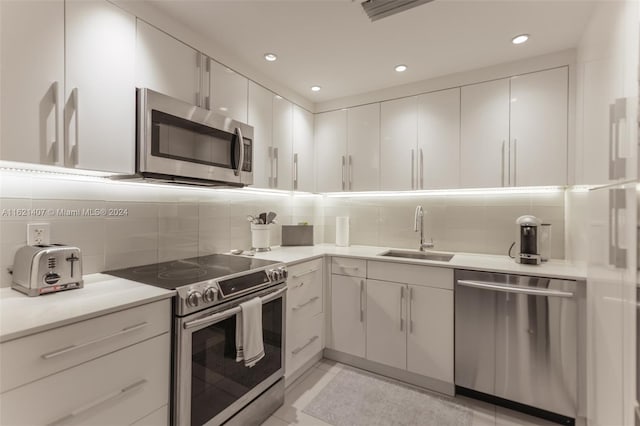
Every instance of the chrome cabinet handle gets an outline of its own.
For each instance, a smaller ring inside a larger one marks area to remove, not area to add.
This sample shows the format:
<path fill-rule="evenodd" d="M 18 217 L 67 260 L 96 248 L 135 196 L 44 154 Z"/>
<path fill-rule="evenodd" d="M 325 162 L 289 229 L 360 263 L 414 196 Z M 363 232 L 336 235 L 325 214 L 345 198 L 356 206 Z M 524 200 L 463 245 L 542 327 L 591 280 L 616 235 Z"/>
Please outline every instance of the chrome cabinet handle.
<path fill-rule="evenodd" d="M 401 286 L 400 289 L 400 331 L 403 331 L 404 329 L 403 309 L 404 301 L 404 286 Z"/>
<path fill-rule="evenodd" d="M 415 151 L 413 148 L 411 151 L 411 188 L 414 189 L 415 189 Z"/>
<path fill-rule="evenodd" d="M 66 129 L 70 130 L 70 124 L 71 116 L 74 116 L 75 121 L 74 125 L 75 131 L 75 145 L 71 146 L 70 136 L 68 131 L 65 137 L 65 154 L 68 155 L 70 166 L 75 166 L 78 162 L 79 126 L 79 100 L 78 89 L 77 87 L 71 90 L 70 98 L 68 103 L 69 107 L 65 116 L 65 121 Z"/>
<path fill-rule="evenodd" d="M 626 258 L 627 256 L 627 250 L 620 247 L 620 221 L 619 216 L 620 210 L 626 209 L 626 195 L 624 189 L 609 189 L 609 264 L 617 268 L 626 268 L 627 264 Z"/>
<path fill-rule="evenodd" d="M 305 272 L 295 275 L 291 276 L 292 279 L 300 278 L 300 277 L 311 274 L 319 270 L 319 268 L 315 268 L 310 270 L 309 270 Z"/>
<path fill-rule="evenodd" d="M 413 322 L 412 315 L 413 307 L 412 309 L 413 301 L 413 294 L 414 290 L 413 287 L 409 287 L 409 332 L 413 334 Z"/>
<path fill-rule="evenodd" d="M 279 167 L 279 148 L 275 146 L 274 151 L 275 168 L 274 179 L 274 188 L 278 187 Z"/>
<path fill-rule="evenodd" d="M 68 422 L 74 418 L 110 401 L 122 397 L 139 389 L 147 383 L 146 378 L 130 385 L 115 391 L 103 396 L 88 404 L 86 404 L 74 410 L 69 414 L 50 423 L 46 426 L 57 426 Z"/>
<path fill-rule="evenodd" d="M 424 157 L 423 150 L 424 149 L 420 148 L 419 153 L 420 163 L 419 168 L 419 172 L 420 188 L 418 189 L 424 189 Z"/>
<path fill-rule="evenodd" d="M 41 358 L 45 359 L 49 359 L 77 350 L 123 335 L 143 328 L 149 324 L 147 322 L 143 322 L 132 326 L 126 327 L 115 333 L 82 343 L 81 344 L 73 345 L 51 352 L 41 355 Z"/>
<path fill-rule="evenodd" d="M 508 143 L 507 146 L 508 151 L 507 160 L 507 168 L 508 172 L 507 176 L 508 186 L 512 186 L 511 181 L 511 143 Z"/>
<path fill-rule="evenodd" d="M 201 108 L 201 95 L 200 91 L 202 87 L 203 78 L 202 61 L 202 54 L 198 52 L 196 54 L 196 67 L 198 71 L 197 76 L 198 81 L 197 82 L 198 86 L 195 95 L 195 105 Z"/>
<path fill-rule="evenodd" d="M 627 110 L 625 98 L 618 98 L 614 103 L 609 105 L 609 178 L 612 180 L 621 179 L 626 177 L 626 159 L 620 155 L 621 133 L 622 122 L 626 121 Z"/>
<path fill-rule="evenodd" d="M 502 141 L 501 154 L 501 186 L 504 187 L 505 185 L 505 140 Z"/>
<path fill-rule="evenodd" d="M 239 305 L 221 312 L 213 314 L 204 318 L 199 319 L 187 322 L 183 324 L 183 329 L 188 329 L 204 325 L 216 323 L 223 320 L 233 316 L 242 311 Z M 268 294 L 264 296 L 260 297 L 263 304 L 267 303 L 282 296 L 287 290 L 286 286 L 281 289 Z"/>
<path fill-rule="evenodd" d="M 360 280 L 360 296 L 359 300 L 360 304 L 360 322 L 363 322 L 364 320 L 363 298 L 364 290 L 364 280 Z"/>
<path fill-rule="evenodd" d="M 303 303 L 293 307 L 292 308 L 293 311 L 296 311 L 314 302 L 319 299 L 319 296 L 314 296 L 306 302 Z"/>
<path fill-rule="evenodd" d="M 313 337 L 308 340 L 305 344 L 295 349 L 293 349 L 291 353 L 295 356 L 303 350 L 310 345 L 320 337 L 318 335 L 314 335 Z"/>
<path fill-rule="evenodd" d="M 273 147 L 269 146 L 268 148 L 269 166 L 269 173 L 268 184 L 271 188 L 274 186 L 273 181 Z"/>
<path fill-rule="evenodd" d="M 236 129 L 237 138 L 237 142 L 239 145 L 239 161 L 237 167 L 234 172 L 234 176 L 239 176 L 243 166 L 244 160 L 244 141 L 241 129 L 238 126 Z"/>
<path fill-rule="evenodd" d="M 345 191 L 346 187 L 345 176 L 345 171 L 346 163 L 345 156 L 342 156 L 342 191 Z"/>
<path fill-rule="evenodd" d="M 54 164 L 59 164 L 59 135 L 60 109 L 59 86 L 59 82 L 55 81 L 52 86 L 53 90 L 54 115 L 55 123 L 54 128 L 54 132 L 55 132 L 52 144 L 53 156 L 53 160 Z"/>
<path fill-rule="evenodd" d="M 298 154 L 296 153 L 295 152 L 293 157 L 294 177 L 294 182 L 293 184 L 294 188 L 292 189 L 297 190 L 298 188 Z"/>
<path fill-rule="evenodd" d="M 498 284 L 489 282 L 466 280 L 458 280 L 456 283 L 463 286 L 502 292 L 523 294 L 530 295 L 552 297 L 557 297 L 570 298 L 574 297 L 574 293 L 556 290 L 544 290 L 527 287 L 523 287 L 506 284 Z"/>
<path fill-rule="evenodd" d="M 514 150 L 513 159 L 513 186 L 517 186 L 517 139 L 513 139 L 513 152 Z"/>
<path fill-rule="evenodd" d="M 353 178 L 353 164 L 352 157 L 350 154 L 348 157 L 348 169 L 349 185 L 348 183 L 349 190 L 352 190 Z"/>

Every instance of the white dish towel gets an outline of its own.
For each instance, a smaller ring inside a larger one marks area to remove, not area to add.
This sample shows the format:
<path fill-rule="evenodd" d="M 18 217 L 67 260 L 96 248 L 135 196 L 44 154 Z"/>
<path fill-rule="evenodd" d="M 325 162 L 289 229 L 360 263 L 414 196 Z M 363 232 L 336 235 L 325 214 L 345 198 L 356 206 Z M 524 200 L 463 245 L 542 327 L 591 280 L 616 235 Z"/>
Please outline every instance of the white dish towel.
<path fill-rule="evenodd" d="M 244 361 L 245 366 L 252 367 L 265 356 L 264 349 L 262 328 L 262 301 L 258 296 L 246 302 L 240 304 L 241 312 L 236 315 L 236 349 L 237 351 L 236 362 Z"/>

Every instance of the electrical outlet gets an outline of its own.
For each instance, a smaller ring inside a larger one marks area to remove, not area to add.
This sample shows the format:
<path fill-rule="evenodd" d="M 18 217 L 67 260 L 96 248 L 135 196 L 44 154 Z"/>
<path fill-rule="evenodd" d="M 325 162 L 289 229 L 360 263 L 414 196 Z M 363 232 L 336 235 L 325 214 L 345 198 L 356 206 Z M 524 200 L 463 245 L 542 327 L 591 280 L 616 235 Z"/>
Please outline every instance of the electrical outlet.
<path fill-rule="evenodd" d="M 29 223 L 27 226 L 27 245 L 33 245 L 50 244 L 50 223 Z"/>

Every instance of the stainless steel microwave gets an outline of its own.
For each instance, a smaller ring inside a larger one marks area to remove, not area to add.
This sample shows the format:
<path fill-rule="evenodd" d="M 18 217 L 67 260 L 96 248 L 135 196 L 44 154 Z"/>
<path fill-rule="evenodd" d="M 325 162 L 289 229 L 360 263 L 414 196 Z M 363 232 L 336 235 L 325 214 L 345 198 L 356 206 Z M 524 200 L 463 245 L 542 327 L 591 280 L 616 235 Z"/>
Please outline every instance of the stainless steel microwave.
<path fill-rule="evenodd" d="M 137 89 L 137 131 L 136 174 L 145 178 L 174 183 L 181 183 L 210 186 L 222 185 L 239 187 L 253 184 L 253 127 L 216 113 L 148 89 Z"/>

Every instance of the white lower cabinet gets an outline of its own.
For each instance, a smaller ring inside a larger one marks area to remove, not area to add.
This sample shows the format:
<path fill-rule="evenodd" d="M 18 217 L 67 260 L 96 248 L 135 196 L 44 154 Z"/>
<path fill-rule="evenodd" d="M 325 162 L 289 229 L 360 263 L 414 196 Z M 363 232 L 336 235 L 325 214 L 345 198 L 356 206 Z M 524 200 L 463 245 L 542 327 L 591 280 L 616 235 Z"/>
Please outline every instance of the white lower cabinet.
<path fill-rule="evenodd" d="M 398 283 L 371 280 L 367 280 L 366 287 L 367 312 L 366 321 L 366 359 L 401 369 L 406 369 L 407 352 L 405 320 L 404 316 L 406 285 Z"/>
<path fill-rule="evenodd" d="M 364 358 L 365 354 L 365 290 L 365 278 L 332 274 L 331 281 L 331 317 L 329 335 L 327 346 L 337 351 Z"/>
<path fill-rule="evenodd" d="M 169 425 L 169 407 L 170 406 L 166 405 L 161 408 L 148 415 L 132 424 L 134 426 L 156 426 Z"/>
<path fill-rule="evenodd" d="M 321 353 L 324 345 L 323 277 L 323 259 L 318 259 L 288 267 L 289 272 L 287 302 L 285 376 L 287 380 L 293 380 L 305 365 L 315 356 Z"/>
<path fill-rule="evenodd" d="M 2 358 L 2 386 L 0 390 L 0 424 L 15 425 L 75 424 L 90 425 L 103 424 L 124 425 L 138 422 L 153 414 L 153 419 L 139 424 L 167 424 L 167 413 L 162 414 L 162 407 L 167 407 L 169 400 L 171 361 L 170 317 L 171 307 L 168 299 L 98 317 L 3 343 L 0 347 Z M 33 410 L 33 401 L 37 401 L 37 409 Z"/>

